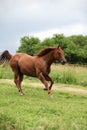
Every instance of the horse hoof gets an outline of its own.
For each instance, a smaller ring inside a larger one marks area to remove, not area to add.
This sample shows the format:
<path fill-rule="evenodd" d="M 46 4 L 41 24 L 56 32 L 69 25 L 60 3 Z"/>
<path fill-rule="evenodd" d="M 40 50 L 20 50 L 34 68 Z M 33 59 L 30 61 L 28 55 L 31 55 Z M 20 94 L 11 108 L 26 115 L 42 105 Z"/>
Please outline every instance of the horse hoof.
<path fill-rule="evenodd" d="M 53 95 L 49 95 L 49 98 L 53 98 Z"/>
<path fill-rule="evenodd" d="M 20 96 L 24 96 L 24 94 L 23 93 L 19 93 Z"/>

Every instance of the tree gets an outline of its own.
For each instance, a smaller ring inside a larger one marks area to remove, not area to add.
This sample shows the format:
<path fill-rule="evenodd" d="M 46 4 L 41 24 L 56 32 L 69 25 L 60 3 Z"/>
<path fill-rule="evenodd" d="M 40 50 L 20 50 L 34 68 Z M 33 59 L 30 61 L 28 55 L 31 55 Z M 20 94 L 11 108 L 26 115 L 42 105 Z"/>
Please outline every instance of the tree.
<path fill-rule="evenodd" d="M 77 45 L 84 46 L 86 42 L 87 39 L 82 35 L 74 35 L 69 37 L 67 37 Z"/>
<path fill-rule="evenodd" d="M 66 60 L 67 58 L 68 63 L 75 63 L 73 64 L 80 63 L 87 63 L 87 36 L 79 35 L 75 35 L 67 37 L 66 37 L 62 34 L 56 34 L 51 38 L 47 38 L 42 41 L 39 40 L 39 38 L 32 37 L 26 36 L 22 37 L 20 41 L 21 43 L 21 45 L 19 47 L 17 52 L 23 52 L 31 55 L 35 55 L 39 51 L 44 48 L 50 46 L 57 47 L 58 45 L 62 46 L 65 54 Z"/>
<path fill-rule="evenodd" d="M 17 52 L 22 52 L 32 55 L 36 54 L 35 53 L 36 48 L 35 48 L 38 43 L 39 45 L 40 41 L 38 38 L 31 37 L 25 36 L 22 38 L 21 37 L 20 43 L 21 41 L 21 45 L 19 47 Z"/>

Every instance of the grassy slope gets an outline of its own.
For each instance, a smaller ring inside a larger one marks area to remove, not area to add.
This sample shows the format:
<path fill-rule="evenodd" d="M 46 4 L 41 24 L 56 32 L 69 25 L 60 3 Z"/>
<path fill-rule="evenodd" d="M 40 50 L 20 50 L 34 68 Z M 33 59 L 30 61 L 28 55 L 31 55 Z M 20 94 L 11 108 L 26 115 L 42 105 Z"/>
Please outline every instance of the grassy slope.
<path fill-rule="evenodd" d="M 87 96 L 85 95 L 79 95 L 68 93 L 64 93 L 56 91 L 53 91 L 53 93 L 54 97 L 52 99 L 48 98 L 47 92 L 43 91 L 43 89 L 41 88 L 33 88 L 32 86 L 30 87 L 27 85 L 23 85 L 23 89 L 26 95 L 21 97 L 22 96 L 19 96 L 16 87 L 15 89 L 15 85 L 7 83 L 0 83 L 0 130 L 59 130 L 87 130 Z"/>

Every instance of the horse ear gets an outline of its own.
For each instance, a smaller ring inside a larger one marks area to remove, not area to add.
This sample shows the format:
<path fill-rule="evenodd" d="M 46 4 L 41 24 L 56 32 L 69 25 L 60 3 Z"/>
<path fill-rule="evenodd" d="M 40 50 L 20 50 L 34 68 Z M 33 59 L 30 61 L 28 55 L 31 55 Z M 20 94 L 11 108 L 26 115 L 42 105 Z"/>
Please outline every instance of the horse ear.
<path fill-rule="evenodd" d="M 61 48 L 62 50 L 62 48 L 59 44 L 57 48 L 60 49 Z"/>

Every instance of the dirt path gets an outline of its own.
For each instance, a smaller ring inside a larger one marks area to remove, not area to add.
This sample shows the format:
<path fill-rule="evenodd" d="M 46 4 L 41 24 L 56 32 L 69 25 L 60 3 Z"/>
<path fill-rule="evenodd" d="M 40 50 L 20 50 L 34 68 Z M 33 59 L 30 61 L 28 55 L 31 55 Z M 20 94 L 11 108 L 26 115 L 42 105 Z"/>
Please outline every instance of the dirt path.
<path fill-rule="evenodd" d="M 70 92 L 82 94 L 86 94 L 87 96 L 87 90 L 78 88 L 67 87 L 63 87 L 61 83 L 61 86 L 60 84 L 56 84 L 55 86 L 54 84 L 52 90 L 57 90 L 61 92 Z M 40 83 L 29 83 L 29 85 L 36 87 L 45 87 Z M 25 84 L 25 83 L 24 82 L 24 84 Z"/>
<path fill-rule="evenodd" d="M 77 88 L 70 87 L 71 85 L 70 86 L 61 84 L 54 84 L 52 90 L 57 90 L 61 92 L 69 92 L 76 93 L 80 94 L 87 95 L 87 89 Z M 40 87 L 44 88 L 43 84 L 41 83 L 31 82 L 27 81 L 23 81 L 23 83 L 21 84 L 25 85 L 29 85 L 33 87 Z M 5 79 L 0 79 L 0 83 L 5 83 L 14 84 L 13 80 Z"/>

